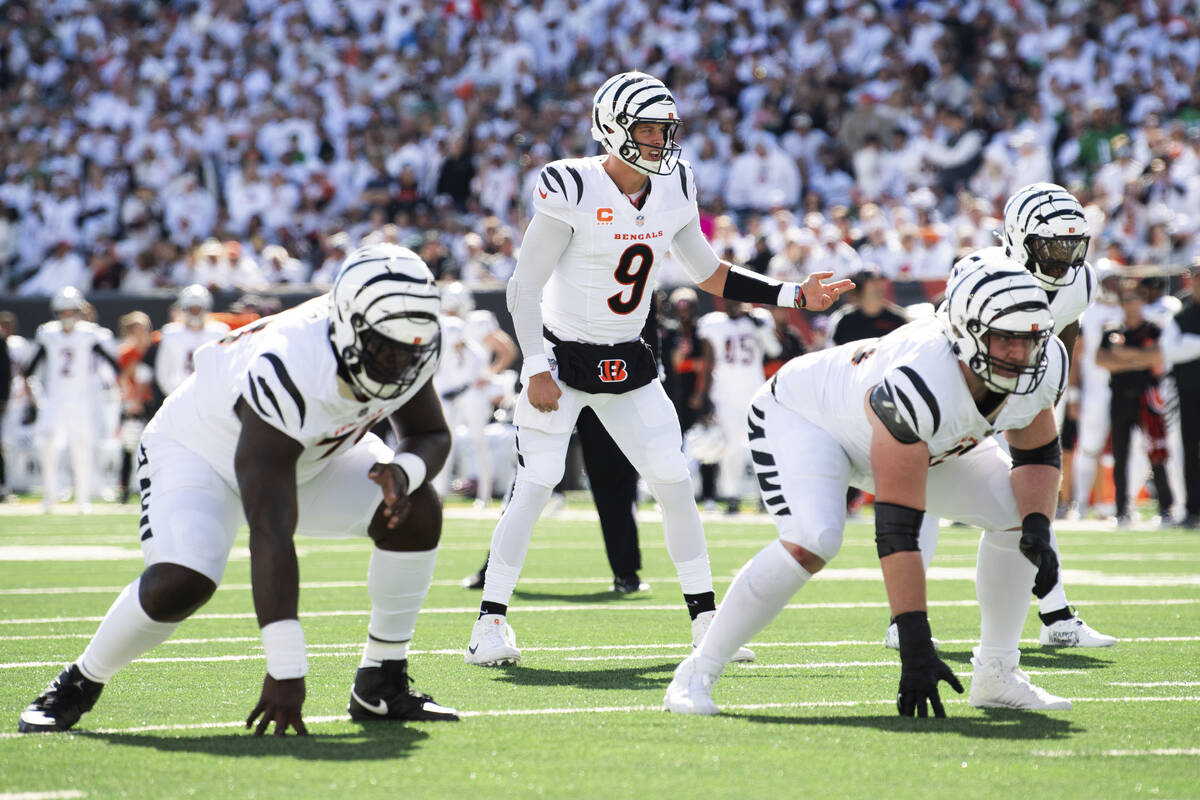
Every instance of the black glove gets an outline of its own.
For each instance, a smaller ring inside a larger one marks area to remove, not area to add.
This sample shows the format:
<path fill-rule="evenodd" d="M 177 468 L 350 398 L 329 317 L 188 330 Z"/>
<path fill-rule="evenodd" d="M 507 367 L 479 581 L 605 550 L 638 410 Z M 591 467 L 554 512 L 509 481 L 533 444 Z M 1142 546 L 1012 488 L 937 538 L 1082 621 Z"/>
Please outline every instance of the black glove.
<path fill-rule="evenodd" d="M 1057 556 L 1051 545 L 1050 521 L 1046 515 L 1038 513 L 1031 513 L 1024 518 L 1022 524 L 1022 534 L 1019 544 L 1020 551 L 1038 569 L 1033 586 L 1033 592 L 1039 598 L 1045 597 L 1058 582 L 1059 564 Z"/>
<path fill-rule="evenodd" d="M 927 699 L 936 717 L 942 718 L 946 716 L 938 691 L 938 682 L 944 680 L 959 694 L 963 693 L 963 687 L 952 671 L 935 653 L 926 611 L 913 611 L 898 615 L 895 619 L 899 634 L 902 668 L 897 701 L 899 715 L 910 717 L 915 714 L 923 718 L 928 716 Z"/>

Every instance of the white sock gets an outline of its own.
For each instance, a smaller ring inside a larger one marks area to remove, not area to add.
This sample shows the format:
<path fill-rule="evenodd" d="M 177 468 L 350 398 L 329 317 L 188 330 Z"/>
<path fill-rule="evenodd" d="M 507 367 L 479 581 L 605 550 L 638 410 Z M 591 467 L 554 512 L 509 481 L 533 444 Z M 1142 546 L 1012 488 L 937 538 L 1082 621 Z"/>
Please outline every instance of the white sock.
<path fill-rule="evenodd" d="M 1059 580 L 1045 597 L 1038 599 L 1039 612 L 1045 614 L 1063 609 L 1068 607 L 1068 602 L 1065 593 L 1065 589 L 1061 577 L 1062 561 L 1056 536 L 1051 530 L 1051 546 L 1059 560 L 1060 567 Z"/>
<path fill-rule="evenodd" d="M 77 663 L 84 676 L 96 682 L 106 683 L 121 669 L 146 652 L 165 641 L 178 626 L 178 622 L 158 622 L 149 617 L 140 604 L 139 596 L 140 577 L 125 587 L 114 602 Z"/>
<path fill-rule="evenodd" d="M 1073 460 L 1073 485 L 1074 502 L 1077 509 L 1082 513 L 1089 507 L 1089 497 L 1095 478 L 1097 470 L 1097 457 L 1084 454 L 1081 450 L 1077 450 Z"/>
<path fill-rule="evenodd" d="M 1019 533 L 1014 531 L 1001 531 L 987 530 L 982 533 L 978 552 L 976 586 L 981 616 L 981 632 L 979 654 L 981 660 L 1000 658 L 1007 664 L 1019 656 L 1019 639 L 1028 611 L 1030 594 L 1037 569 L 1019 551 Z"/>
<path fill-rule="evenodd" d="M 924 515 L 918 537 L 918 543 L 923 563 L 923 568 L 927 572 L 936 553 L 940 530 L 940 518 L 931 514 L 927 511 Z"/>
<path fill-rule="evenodd" d="M 693 484 L 690 479 L 670 484 L 655 483 L 648 486 L 662 508 L 664 532 L 668 553 L 675 565 L 683 594 L 698 594 L 713 591 L 712 579 L 703 528 L 695 501 Z"/>
<path fill-rule="evenodd" d="M 437 549 L 412 552 L 388 551 L 377 547 L 373 550 L 368 569 L 367 587 L 372 606 L 368 630 L 368 637 L 360 667 L 377 667 L 384 660 L 401 660 L 407 657 L 408 647 L 414 631 L 417 617 L 432 580 L 437 557 Z"/>
<path fill-rule="evenodd" d="M 713 675 L 719 675 L 725 665 L 738 649 L 769 624 L 812 575 L 796 561 L 779 540 L 775 540 L 753 557 L 736 576 L 720 605 L 716 615 L 697 653 L 697 663 L 700 669 Z"/>
<path fill-rule="evenodd" d="M 552 489 L 518 478 L 514 487 L 511 498 L 501 515 L 493 534 L 483 593 L 482 601 L 508 605 L 518 580 L 528 550 L 533 528 L 550 497 Z"/>

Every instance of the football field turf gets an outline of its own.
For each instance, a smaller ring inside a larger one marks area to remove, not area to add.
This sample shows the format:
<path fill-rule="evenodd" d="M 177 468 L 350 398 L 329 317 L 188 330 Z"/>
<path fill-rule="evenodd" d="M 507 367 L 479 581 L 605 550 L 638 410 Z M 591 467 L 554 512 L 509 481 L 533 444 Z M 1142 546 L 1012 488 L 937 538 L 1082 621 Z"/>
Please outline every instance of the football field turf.
<path fill-rule="evenodd" d="M 6 511 L 0 518 L 0 797 L 454 797 L 467 798 L 1080 797 L 1200 798 L 1200 534 L 1178 530 L 1124 532 L 1059 528 L 1069 596 L 1091 625 L 1122 640 L 1115 648 L 1050 650 L 1035 643 L 1039 625 L 1032 605 L 1024 633 L 1022 665 L 1038 685 L 1075 701 L 1071 712 L 978 711 L 943 685 L 949 719 L 901 719 L 894 709 L 900 659 L 881 645 L 888 614 L 869 523 L 851 523 L 842 552 L 753 643 L 758 663 L 730 666 L 715 689 L 722 717 L 679 717 L 659 710 L 673 668 L 690 651 L 688 620 L 657 521 L 642 523 L 643 575 L 653 590 L 624 598 L 612 595 L 597 522 L 584 505 L 539 523 L 510 615 L 523 655 L 521 666 L 495 669 L 466 666 L 462 657 L 480 596 L 457 585 L 483 558 L 497 511 L 477 515 L 461 506 L 448 510 L 435 581 L 418 624 L 409 666 L 417 687 L 465 713 L 461 723 L 352 724 L 345 711 L 365 635 L 367 542 L 300 539 L 301 613 L 311 651 L 306 716 L 311 738 L 255 739 L 239 726 L 256 702 L 265 668 L 249 588 L 249 562 L 243 530 L 221 589 L 172 639 L 117 675 L 72 734 L 16 735 L 18 713 L 84 646 L 117 592 L 142 569 L 134 513 L 42 517 Z M 944 658 L 969 688 L 970 654 L 980 626 L 972 581 L 978 531 L 944 527 L 929 585 L 930 618 Z M 765 517 L 713 518 L 705 520 L 719 601 L 736 569 L 775 535 Z"/>

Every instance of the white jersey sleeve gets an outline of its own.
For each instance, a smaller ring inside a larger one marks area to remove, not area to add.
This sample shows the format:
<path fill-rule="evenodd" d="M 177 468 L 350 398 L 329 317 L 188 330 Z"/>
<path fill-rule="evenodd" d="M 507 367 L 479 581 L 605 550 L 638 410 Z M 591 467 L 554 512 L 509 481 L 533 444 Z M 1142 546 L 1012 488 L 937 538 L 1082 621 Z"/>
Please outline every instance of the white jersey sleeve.
<path fill-rule="evenodd" d="M 1065 328 L 1079 319 L 1094 300 L 1097 294 L 1098 281 L 1095 271 L 1086 261 L 1078 271 L 1075 281 L 1056 292 L 1050 301 L 1050 309 L 1055 321 L 1055 334 L 1061 334 Z"/>
<path fill-rule="evenodd" d="M 260 354 L 249 364 L 244 380 L 242 396 L 263 420 L 289 437 L 306 446 L 312 444 L 308 440 L 312 438 L 306 425 L 309 420 L 308 404 L 287 368 L 282 357 L 276 352 L 267 351 Z"/>
<path fill-rule="evenodd" d="M 896 414 L 909 430 L 913 431 L 920 439 L 930 444 L 940 429 L 942 420 L 941 408 L 936 396 L 926 380 L 912 364 L 901 364 L 888 371 L 883 377 L 882 384 L 884 389 L 895 404 Z"/>
<path fill-rule="evenodd" d="M 583 179 L 576 168 L 563 162 L 545 165 L 536 181 L 532 201 L 534 212 L 542 213 L 576 228 L 578 224 L 576 209 L 582 199 L 583 191 Z"/>

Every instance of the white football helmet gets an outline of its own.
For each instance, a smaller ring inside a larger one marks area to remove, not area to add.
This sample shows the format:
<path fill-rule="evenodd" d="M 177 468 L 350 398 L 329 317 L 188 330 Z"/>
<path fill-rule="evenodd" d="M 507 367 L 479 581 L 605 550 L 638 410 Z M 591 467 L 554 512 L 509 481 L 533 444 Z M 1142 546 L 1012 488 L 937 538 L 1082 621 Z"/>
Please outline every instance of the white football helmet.
<path fill-rule="evenodd" d="M 1027 394 L 1036 390 L 1047 369 L 1046 346 L 1054 330 L 1054 318 L 1050 311 L 1047 297 L 1034 278 L 1021 264 L 1002 255 L 997 248 L 978 251 L 967 258 L 979 258 L 973 268 L 960 268 L 953 271 L 946 288 L 946 300 L 938 312 L 956 355 L 995 393 Z M 1028 340 L 1027 353 L 1022 360 L 1005 359 L 998 351 L 1014 339 Z"/>
<path fill-rule="evenodd" d="M 1042 182 L 1027 185 L 1011 196 L 1004 206 L 1003 244 L 1008 257 L 1025 266 L 1046 291 L 1056 291 L 1074 282 L 1084 261 L 1090 239 L 1087 221 L 1079 201 L 1062 187 L 1055 184 Z"/>
<path fill-rule="evenodd" d="M 72 330 L 76 322 L 80 317 L 85 309 L 86 300 L 81 292 L 73 286 L 65 286 L 56 291 L 51 300 L 51 309 L 55 316 L 59 317 L 64 330 L 68 331 Z M 63 312 L 75 312 L 63 316 Z"/>
<path fill-rule="evenodd" d="M 330 338 L 339 362 L 339 372 L 360 395 L 381 399 L 393 399 L 428 380 L 435 372 L 440 355 L 439 293 L 429 269 L 416 253 L 406 248 L 387 243 L 377 243 L 351 252 L 339 270 L 329 294 Z"/>
<path fill-rule="evenodd" d="M 592 135 L 607 151 L 638 171 L 648 175 L 667 175 L 673 172 L 679 161 L 681 149 L 674 139 L 680 120 L 674 99 L 669 89 L 658 79 L 642 72 L 624 72 L 609 78 L 594 95 Z M 657 151 L 657 159 L 645 158 L 642 151 L 647 145 L 638 145 L 633 138 L 633 127 L 640 123 L 663 123 L 663 145 L 650 148 Z"/>
<path fill-rule="evenodd" d="M 454 281 L 444 287 L 441 292 L 441 303 L 442 313 L 461 317 L 465 317 L 474 307 L 473 295 L 462 281 Z"/>
<path fill-rule="evenodd" d="M 198 329 L 204 326 L 207 314 L 212 310 L 213 299 L 209 290 L 201 284 L 192 284 L 181 290 L 177 299 L 177 303 L 184 316 L 185 324 L 189 327 Z"/>

